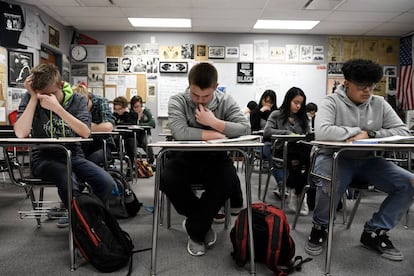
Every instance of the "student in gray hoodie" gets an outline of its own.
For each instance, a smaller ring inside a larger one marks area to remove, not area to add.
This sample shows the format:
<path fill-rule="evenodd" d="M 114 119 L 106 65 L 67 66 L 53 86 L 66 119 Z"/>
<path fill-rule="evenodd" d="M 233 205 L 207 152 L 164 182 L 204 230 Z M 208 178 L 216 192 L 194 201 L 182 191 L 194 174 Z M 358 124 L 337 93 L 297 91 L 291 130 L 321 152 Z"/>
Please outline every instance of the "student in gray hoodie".
<path fill-rule="evenodd" d="M 179 214 L 186 216 L 183 225 L 189 237 L 187 245 L 187 250 L 190 255 L 197 256 L 205 255 L 206 247 L 212 247 L 216 241 L 216 234 L 211 227 L 214 217 L 240 183 L 233 163 L 226 152 L 177 152 L 170 155 L 165 164 L 161 178 L 161 188 L 166 194 Z M 208 63 L 200 63 L 193 66 L 188 75 L 189 87 L 184 93 L 180 93 L 171 97 L 168 104 L 169 124 L 174 140 L 202 140 L 219 139 L 227 137 L 232 138 L 250 133 L 250 124 L 235 101 L 229 94 L 221 93 L 216 90 L 217 86 L 218 74 L 216 68 Z M 205 191 L 199 199 L 193 192 L 192 184 L 203 184 Z"/>
<path fill-rule="evenodd" d="M 373 94 L 376 83 L 380 81 L 383 75 L 381 66 L 369 60 L 356 59 L 345 62 L 342 69 L 345 79 L 344 84 L 340 85 L 334 93 L 328 96 L 322 101 L 316 118 L 315 133 L 316 140 L 342 141 L 350 142 L 359 139 L 399 135 L 409 135 L 408 129 L 384 98 Z M 375 156 L 373 151 L 347 153 L 339 159 L 338 177 L 339 181 L 336 193 L 336 206 L 346 189 L 353 179 L 373 185 L 378 189 L 388 194 L 377 212 L 365 223 L 363 232 L 360 239 L 362 245 L 379 253 L 382 257 L 396 261 L 403 261 L 403 254 L 395 247 L 388 237 L 387 232 L 397 225 L 401 217 L 405 213 L 412 203 L 414 194 L 414 174 L 402 168 L 380 156 Z M 313 217 L 313 227 L 304 250 L 311 255 L 318 255 L 322 253 L 322 248 L 327 236 L 327 226 L 329 219 L 329 182 L 319 178 L 317 184 L 316 205 Z M 332 172 L 332 152 L 325 151 L 316 156 L 315 172 L 320 175 L 330 176 Z"/>

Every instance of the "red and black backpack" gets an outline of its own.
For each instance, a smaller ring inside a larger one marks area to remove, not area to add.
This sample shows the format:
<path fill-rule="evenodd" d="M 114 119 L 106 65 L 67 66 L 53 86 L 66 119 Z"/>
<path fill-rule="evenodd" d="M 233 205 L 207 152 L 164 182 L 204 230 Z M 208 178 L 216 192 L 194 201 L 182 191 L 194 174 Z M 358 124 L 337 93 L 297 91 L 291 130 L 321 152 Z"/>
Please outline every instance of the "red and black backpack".
<path fill-rule="evenodd" d="M 296 271 L 300 271 L 302 263 L 310 261 L 310 258 L 303 260 L 301 256 L 295 256 L 295 243 L 290 234 L 290 227 L 284 211 L 274 206 L 263 203 L 254 203 L 252 206 L 252 224 L 255 255 L 255 261 L 264 263 L 278 276 L 286 275 L 291 272 Z M 248 231 L 247 208 L 240 211 L 230 234 L 233 250 L 232 255 L 238 266 L 244 266 L 250 257 L 248 242 Z"/>

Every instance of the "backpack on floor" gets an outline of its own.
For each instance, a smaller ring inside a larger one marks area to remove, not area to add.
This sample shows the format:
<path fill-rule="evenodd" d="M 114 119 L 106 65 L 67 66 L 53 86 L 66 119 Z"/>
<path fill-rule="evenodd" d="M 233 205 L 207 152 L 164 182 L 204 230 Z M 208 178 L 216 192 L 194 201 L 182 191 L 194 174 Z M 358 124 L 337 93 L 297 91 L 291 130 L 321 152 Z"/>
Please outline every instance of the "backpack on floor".
<path fill-rule="evenodd" d="M 138 178 L 148 178 L 153 176 L 154 174 L 152 167 L 149 165 L 147 161 L 138 159 L 136 161 L 136 173 Z"/>
<path fill-rule="evenodd" d="M 285 213 L 280 209 L 274 206 L 263 203 L 254 203 L 252 206 L 252 224 L 254 244 L 255 261 L 264 263 L 278 276 L 286 275 L 294 271 L 300 271 L 302 263 L 310 261 L 310 258 L 303 260 L 301 256 L 295 256 L 295 243 L 290 234 L 290 228 Z M 247 209 L 240 210 L 240 212 L 231 231 L 230 236 L 233 247 L 232 257 L 239 266 L 243 266 L 250 260 L 248 227 Z"/>
<path fill-rule="evenodd" d="M 107 202 L 107 206 L 110 212 L 117 218 L 126 218 L 135 216 L 139 211 L 142 205 L 139 201 L 137 197 L 131 188 L 129 183 L 121 172 L 114 170 L 109 170 L 108 172 L 112 177 L 114 179 L 115 185 L 113 188 L 112 193 L 110 197 Z"/>
<path fill-rule="evenodd" d="M 112 272 L 120 269 L 129 264 L 129 269 L 128 274 L 130 274 L 132 267 L 132 254 L 139 251 L 133 251 L 134 246 L 129 234 L 121 229 L 115 217 L 110 213 L 101 200 L 92 194 L 87 193 L 83 193 L 73 199 L 71 205 L 72 216 L 71 219 L 73 236 L 75 245 L 79 250 L 86 261 L 90 262 L 95 268 L 102 272 Z M 149 249 L 143 249 L 142 251 Z"/>

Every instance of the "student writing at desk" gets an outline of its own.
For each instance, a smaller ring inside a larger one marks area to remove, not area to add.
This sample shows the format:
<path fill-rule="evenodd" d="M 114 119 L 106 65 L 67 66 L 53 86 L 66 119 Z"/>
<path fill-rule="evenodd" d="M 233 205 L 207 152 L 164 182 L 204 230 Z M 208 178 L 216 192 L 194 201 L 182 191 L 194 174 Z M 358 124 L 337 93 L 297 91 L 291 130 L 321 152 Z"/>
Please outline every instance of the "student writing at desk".
<path fill-rule="evenodd" d="M 128 102 L 126 98 L 121 95 L 113 100 L 114 111 L 115 121 L 116 125 L 138 125 L 141 119 L 144 125 L 151 126 L 155 126 L 155 122 L 153 118 L 152 119 L 152 115 L 148 110 L 145 114 L 143 110 L 139 120 L 139 114 L 135 111 L 133 107 L 138 111 L 140 111 L 138 106 L 142 106 L 142 101 L 141 97 L 131 99 L 131 110 L 128 111 Z M 145 131 L 144 130 L 136 133 L 137 141 L 137 145 L 142 147 L 145 151 L 148 148 L 147 154 L 148 156 L 148 162 L 151 166 L 154 161 L 153 149 L 150 147 L 147 147 L 147 143 L 148 143 Z M 134 136 L 133 133 L 124 136 L 126 153 L 133 163 L 136 149 L 135 146 Z M 141 102 L 139 101 L 141 98 Z"/>
<path fill-rule="evenodd" d="M 373 94 L 376 83 L 381 80 L 383 73 L 381 66 L 369 60 L 353 59 L 344 63 L 342 69 L 345 79 L 344 83 L 337 88 L 334 94 L 329 95 L 322 101 L 316 118 L 315 133 L 316 140 L 338 141 L 347 142 L 359 139 L 397 135 L 409 135 L 408 129 L 384 98 Z M 414 193 L 414 174 L 379 156 L 375 156 L 373 151 L 350 151 L 342 155 L 338 160 L 338 185 L 335 197 L 336 205 L 350 183 L 354 180 L 372 185 L 376 188 L 388 194 L 377 212 L 365 223 L 360 242 L 366 247 L 378 252 L 382 257 L 396 261 L 403 261 L 403 254 L 396 248 L 390 240 L 387 232 L 397 225 L 401 217 L 411 205 Z M 327 237 L 327 227 L 329 220 L 329 181 L 317 178 L 316 205 L 313 217 L 313 227 L 304 250 L 311 255 L 318 255 L 322 253 L 322 247 Z M 330 177 L 332 173 L 332 152 L 321 150 L 317 157 L 314 170 L 316 174 Z"/>
<path fill-rule="evenodd" d="M 267 121 L 264 131 L 264 139 L 270 140 L 272 135 L 277 134 L 287 135 L 304 134 L 308 134 L 310 131 L 309 121 L 306 112 L 306 95 L 300 88 L 292 87 L 287 91 L 280 109 L 272 112 Z M 307 183 L 307 175 L 309 167 L 310 157 L 310 147 L 306 145 L 293 141 L 288 144 L 288 160 L 283 160 L 287 163 L 288 172 L 286 185 L 290 188 L 288 208 L 295 212 L 297 208 L 298 198 L 297 196 L 302 192 L 303 188 Z M 282 138 L 280 141 L 276 141 L 276 145 L 275 155 L 280 158 L 283 158 L 283 146 L 284 142 Z M 305 198 L 300 211 L 300 215 L 308 215 L 309 211 Z M 272 171 L 277 183 L 281 183 L 280 169 L 274 168 Z M 269 161 L 272 165 L 272 159 L 269 147 L 267 147 L 265 156 L 270 156 Z"/>
<path fill-rule="evenodd" d="M 151 112 L 148 108 L 144 107 L 142 98 L 139 96 L 133 96 L 130 102 L 131 112 L 130 112 L 134 119 L 138 125 L 143 126 L 154 128 L 156 127 L 155 121 Z M 148 164 L 153 165 L 154 161 L 154 155 L 152 147 L 147 147 L 148 143 L 148 137 L 146 132 L 141 132 L 137 134 L 137 145 L 145 150 L 147 155 Z M 128 139 L 126 142 L 128 143 Z"/>
<path fill-rule="evenodd" d="M 232 161 L 226 152 L 177 152 L 171 154 L 166 161 L 161 178 L 161 188 L 166 194 L 178 212 L 186 217 L 183 224 L 188 236 L 187 250 L 190 255 L 197 256 L 204 255 L 207 247 L 213 246 L 216 241 L 216 234 L 211 227 L 213 219 L 225 202 L 231 195 L 235 189 L 240 188 L 240 182 Z M 188 76 L 189 86 L 185 92 L 172 96 L 168 102 L 169 125 L 174 140 L 204 140 L 219 139 L 227 137 L 232 138 L 250 133 L 250 124 L 231 95 L 216 91 L 218 76 L 216 68 L 208 63 L 200 63 L 193 66 Z M 192 188 L 193 184 L 203 184 L 205 191 L 199 198 L 194 194 Z"/>
<path fill-rule="evenodd" d="M 69 84 L 62 81 L 58 68 L 51 64 L 41 64 L 32 69 L 31 74 L 24 82 L 24 86 L 27 90 L 19 105 L 18 112 L 18 118 L 14 126 L 14 130 L 17 137 L 24 138 L 30 135 L 34 138 L 81 137 L 88 138 L 90 134 L 90 121 L 85 98 L 79 94 L 74 94 Z M 59 195 L 66 208 L 68 208 L 66 155 L 54 148 L 45 148 L 33 148 L 31 166 L 33 175 L 56 184 Z M 73 177 L 73 195 L 76 196 L 79 192 L 78 181 L 83 181 L 88 183 L 98 197 L 104 200 L 110 195 L 114 183 L 111 176 L 103 169 L 85 158 L 79 143 L 67 146 L 71 151 L 71 157 Z M 58 227 L 68 226 L 68 217 L 61 217 L 58 222 Z"/>

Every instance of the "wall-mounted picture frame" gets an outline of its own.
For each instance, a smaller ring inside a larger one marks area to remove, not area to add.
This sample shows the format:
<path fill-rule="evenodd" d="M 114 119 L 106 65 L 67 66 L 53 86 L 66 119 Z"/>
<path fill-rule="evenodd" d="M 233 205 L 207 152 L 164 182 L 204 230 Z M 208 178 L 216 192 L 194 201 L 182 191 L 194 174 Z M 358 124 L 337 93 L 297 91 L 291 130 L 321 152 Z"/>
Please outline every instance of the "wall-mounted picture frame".
<path fill-rule="evenodd" d="M 159 72 L 162 73 L 187 73 L 188 71 L 188 62 L 159 62 Z"/>
<path fill-rule="evenodd" d="M 253 83 L 254 81 L 254 63 L 250 62 L 238 62 L 237 65 L 237 83 Z"/>
<path fill-rule="evenodd" d="M 208 49 L 208 58 L 211 59 L 224 59 L 225 57 L 225 47 L 223 46 L 209 46 Z"/>
<path fill-rule="evenodd" d="M 395 66 L 383 66 L 383 73 L 385 77 L 396 77 L 397 75 L 397 67 Z"/>
<path fill-rule="evenodd" d="M 24 81 L 28 77 L 33 66 L 33 53 L 29 52 L 17 51 L 13 50 L 9 50 L 8 53 L 9 68 L 8 71 L 8 81 L 10 87 L 19 87 L 23 88 Z"/>
<path fill-rule="evenodd" d="M 208 45 L 204 44 L 196 44 L 195 49 L 195 54 L 194 59 L 197 61 L 204 61 L 208 59 Z"/>
<path fill-rule="evenodd" d="M 119 58 L 117 57 L 106 57 L 106 73 L 118 73 L 119 71 Z"/>

